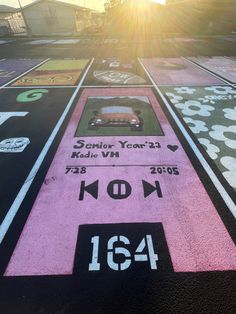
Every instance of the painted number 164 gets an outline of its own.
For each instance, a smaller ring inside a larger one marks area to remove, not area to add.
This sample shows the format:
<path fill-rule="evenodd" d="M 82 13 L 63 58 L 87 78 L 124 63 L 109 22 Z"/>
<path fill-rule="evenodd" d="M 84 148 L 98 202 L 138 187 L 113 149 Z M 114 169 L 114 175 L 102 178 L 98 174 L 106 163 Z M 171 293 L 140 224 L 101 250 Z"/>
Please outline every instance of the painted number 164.
<path fill-rule="evenodd" d="M 128 248 L 124 247 L 130 245 L 130 240 L 126 237 L 121 235 L 119 236 L 114 236 L 110 238 L 107 244 L 107 263 L 110 268 L 115 271 L 122 271 L 127 269 L 131 266 L 132 262 L 149 262 L 151 270 L 156 270 L 157 268 L 158 254 L 155 254 L 154 250 L 152 237 L 151 235 L 147 235 L 142 239 L 137 248 L 132 259 L 132 254 Z M 100 236 L 95 236 L 91 238 L 91 242 L 93 246 L 92 255 L 92 260 L 89 266 L 89 271 L 100 271 L 101 264 L 98 260 L 99 252 L 99 248 Z M 115 257 L 119 255 L 123 256 L 122 260 L 125 260 L 122 262 L 115 262 Z M 125 245 L 119 247 L 115 244 L 118 242 Z M 146 247 L 147 251 L 147 254 L 142 253 Z"/>

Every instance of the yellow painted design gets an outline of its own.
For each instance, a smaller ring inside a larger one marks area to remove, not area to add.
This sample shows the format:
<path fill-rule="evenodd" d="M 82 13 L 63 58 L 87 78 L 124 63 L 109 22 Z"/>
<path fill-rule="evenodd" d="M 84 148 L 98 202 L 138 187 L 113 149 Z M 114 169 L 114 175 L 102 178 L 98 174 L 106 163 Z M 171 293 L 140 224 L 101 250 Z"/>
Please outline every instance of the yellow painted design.
<path fill-rule="evenodd" d="M 82 59 L 80 60 L 55 60 L 49 61 L 21 78 L 11 85 L 16 86 L 44 86 L 67 85 L 71 86 L 72 85 L 76 85 L 84 68 L 85 68 L 88 63 L 89 59 Z"/>

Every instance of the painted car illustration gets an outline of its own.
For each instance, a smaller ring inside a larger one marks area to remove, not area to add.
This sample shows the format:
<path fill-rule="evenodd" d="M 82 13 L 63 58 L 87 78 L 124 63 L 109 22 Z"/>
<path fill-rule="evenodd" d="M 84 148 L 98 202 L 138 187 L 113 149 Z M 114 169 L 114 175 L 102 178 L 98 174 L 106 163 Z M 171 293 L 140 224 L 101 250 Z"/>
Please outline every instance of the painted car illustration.
<path fill-rule="evenodd" d="M 132 131 L 135 130 L 142 130 L 143 126 L 143 120 L 140 116 L 140 111 L 134 111 L 132 107 L 122 106 L 106 106 L 99 109 L 101 110 L 98 111 L 94 111 L 94 116 L 89 122 L 89 129 L 97 129 L 100 127 L 130 127 Z"/>

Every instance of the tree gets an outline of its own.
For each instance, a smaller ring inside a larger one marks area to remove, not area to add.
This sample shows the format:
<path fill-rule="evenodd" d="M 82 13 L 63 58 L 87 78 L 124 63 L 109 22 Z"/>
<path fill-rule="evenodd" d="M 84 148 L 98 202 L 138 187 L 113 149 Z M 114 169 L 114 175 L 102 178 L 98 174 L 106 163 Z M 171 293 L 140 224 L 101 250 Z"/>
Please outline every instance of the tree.
<path fill-rule="evenodd" d="M 107 0 L 105 5 L 106 13 L 106 29 L 107 33 L 112 34 L 118 34 L 124 36 L 132 37 L 137 36 L 145 36 L 149 34 L 158 32 L 158 28 L 157 25 L 162 8 L 162 6 L 156 2 L 149 0 Z"/>
<path fill-rule="evenodd" d="M 107 0 L 104 5 L 105 6 L 105 10 L 108 11 L 124 3 L 126 1 L 122 0 Z"/>

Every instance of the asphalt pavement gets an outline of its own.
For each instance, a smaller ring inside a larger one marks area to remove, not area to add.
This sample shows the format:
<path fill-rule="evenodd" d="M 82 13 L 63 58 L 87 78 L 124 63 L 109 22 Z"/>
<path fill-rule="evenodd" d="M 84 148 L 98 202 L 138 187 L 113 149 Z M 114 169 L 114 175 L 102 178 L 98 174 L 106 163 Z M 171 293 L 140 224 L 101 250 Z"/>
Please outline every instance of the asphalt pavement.
<path fill-rule="evenodd" d="M 0 43 L 0 302 L 0 313 L 214 313 L 236 313 L 236 251 L 235 247 L 236 181 L 236 36 L 230 36 L 133 39 L 118 38 L 1 38 Z"/>

